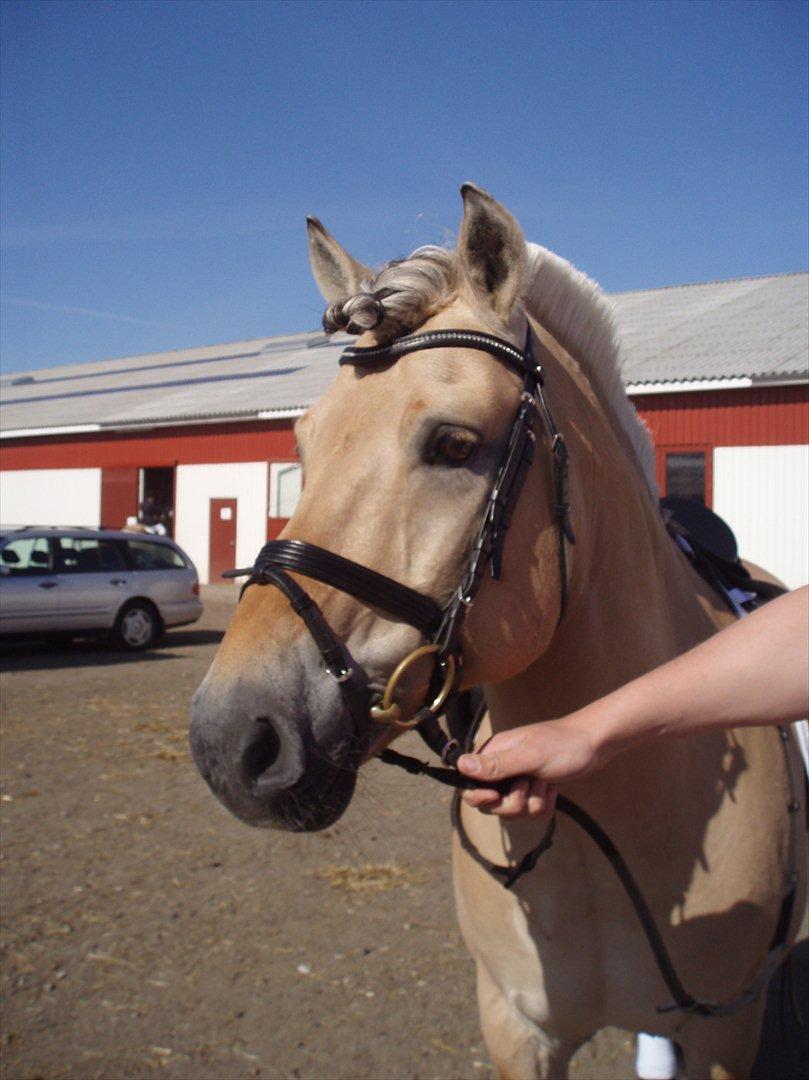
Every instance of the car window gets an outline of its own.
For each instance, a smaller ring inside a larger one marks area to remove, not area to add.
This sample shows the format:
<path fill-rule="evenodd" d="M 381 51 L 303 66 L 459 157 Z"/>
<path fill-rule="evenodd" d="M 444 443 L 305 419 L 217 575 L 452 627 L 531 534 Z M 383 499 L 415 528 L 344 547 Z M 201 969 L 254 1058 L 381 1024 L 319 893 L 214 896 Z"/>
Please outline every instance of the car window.
<path fill-rule="evenodd" d="M 145 541 L 127 540 L 127 546 L 132 564 L 136 570 L 150 570 L 183 569 L 187 566 L 180 553 L 168 545 Z"/>
<path fill-rule="evenodd" d="M 47 573 L 51 570 L 51 558 L 49 541 L 47 537 L 37 537 L 25 536 L 10 541 L 0 552 L 0 564 L 3 568 L 3 573 L 11 575 L 31 575 Z"/>
<path fill-rule="evenodd" d="M 126 569 L 123 557 L 114 544 L 106 540 L 95 538 L 60 537 L 57 541 L 56 566 L 59 573 L 95 573 L 122 570 Z"/>

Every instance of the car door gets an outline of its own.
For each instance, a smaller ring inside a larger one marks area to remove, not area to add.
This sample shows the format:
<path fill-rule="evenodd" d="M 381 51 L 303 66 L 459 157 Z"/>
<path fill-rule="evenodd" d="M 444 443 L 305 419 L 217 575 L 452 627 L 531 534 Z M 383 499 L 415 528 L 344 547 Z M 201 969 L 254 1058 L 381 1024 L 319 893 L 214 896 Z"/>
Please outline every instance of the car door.
<path fill-rule="evenodd" d="M 180 552 L 172 545 L 154 540 L 128 539 L 126 545 L 129 561 L 136 571 L 137 593 L 153 600 L 162 614 L 166 608 L 170 611 L 173 605 L 189 601 L 191 594 L 191 585 L 196 579 L 195 571 L 187 566 Z"/>
<path fill-rule="evenodd" d="M 58 579 L 53 567 L 52 547 L 48 535 L 27 534 L 12 537 L 0 548 L 0 634 L 49 632 L 59 628 L 59 598 Z"/>
<path fill-rule="evenodd" d="M 60 598 L 60 622 L 64 630 L 103 629 L 112 627 L 117 611 L 125 595 L 132 576 L 118 547 L 111 541 L 97 537 L 59 536 L 55 541 L 57 547 L 55 558 Z"/>

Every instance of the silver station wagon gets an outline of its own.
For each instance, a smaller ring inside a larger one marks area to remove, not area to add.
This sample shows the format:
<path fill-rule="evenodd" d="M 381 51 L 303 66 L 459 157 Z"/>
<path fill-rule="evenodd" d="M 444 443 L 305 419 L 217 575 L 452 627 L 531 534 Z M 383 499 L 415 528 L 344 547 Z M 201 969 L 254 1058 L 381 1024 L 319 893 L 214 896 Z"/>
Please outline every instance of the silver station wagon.
<path fill-rule="evenodd" d="M 202 613 L 197 572 L 189 557 L 169 538 L 149 534 L 99 529 L 39 526 L 0 529 L 0 635 L 82 636 L 108 633 L 122 649 L 142 650 L 158 640 L 166 628 L 195 622 Z"/>

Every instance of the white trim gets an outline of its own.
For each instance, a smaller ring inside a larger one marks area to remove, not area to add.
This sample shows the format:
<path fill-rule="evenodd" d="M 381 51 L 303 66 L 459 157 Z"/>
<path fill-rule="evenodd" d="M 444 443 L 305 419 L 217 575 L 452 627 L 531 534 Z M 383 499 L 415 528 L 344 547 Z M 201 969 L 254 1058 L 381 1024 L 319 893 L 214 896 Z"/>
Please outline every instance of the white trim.
<path fill-rule="evenodd" d="M 626 393 L 632 395 L 646 395 L 670 392 L 685 392 L 711 390 L 762 388 L 806 385 L 807 381 L 804 377 L 793 378 L 763 377 L 740 377 L 690 380 L 649 383 L 627 384 Z"/>
<path fill-rule="evenodd" d="M 11 429 L 0 432 L 0 439 L 16 438 L 71 434 L 79 434 L 102 431 L 101 424 L 86 424 L 84 425 L 62 426 L 42 428 L 33 428 Z"/>
<path fill-rule="evenodd" d="M 306 410 L 307 406 L 297 406 L 293 408 L 281 408 L 274 410 L 265 410 L 257 413 L 210 415 L 195 417 L 191 416 L 174 418 L 100 424 L 91 424 L 55 427 L 12 429 L 0 431 L 0 439 L 40 437 L 55 435 L 71 435 L 88 433 L 134 431 L 146 432 L 158 428 L 214 425 L 226 423 L 255 422 L 278 419 L 295 418 L 302 416 Z"/>
<path fill-rule="evenodd" d="M 686 392 L 708 390 L 747 389 L 754 385 L 752 379 L 744 377 L 737 378 L 713 379 L 703 379 L 650 383 L 628 384 L 625 391 L 630 395 L 646 395 L 673 392 Z"/>
<path fill-rule="evenodd" d="M 300 406 L 291 408 L 284 408 L 265 410 L 258 412 L 256 418 L 260 420 L 264 420 L 290 418 L 296 418 L 302 416 L 306 411 L 306 407 Z"/>

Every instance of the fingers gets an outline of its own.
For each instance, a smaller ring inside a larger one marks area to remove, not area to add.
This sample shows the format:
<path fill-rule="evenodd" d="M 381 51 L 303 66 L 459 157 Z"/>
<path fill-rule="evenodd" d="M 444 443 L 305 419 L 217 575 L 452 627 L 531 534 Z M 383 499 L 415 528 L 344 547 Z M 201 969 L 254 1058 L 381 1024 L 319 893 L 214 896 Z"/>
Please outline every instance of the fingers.
<path fill-rule="evenodd" d="M 507 819 L 539 819 L 550 817 L 555 807 L 556 797 L 556 789 L 543 780 L 523 778 L 516 779 L 506 796 L 502 796 L 494 789 L 478 788 L 464 792 L 462 798 L 467 804 L 484 812 Z"/>
<path fill-rule="evenodd" d="M 516 776 L 525 771 L 525 754 L 511 748 L 494 749 L 487 745 L 483 748 L 481 753 L 473 754 L 464 754 L 458 759 L 457 768 L 463 774 L 474 778 L 480 781 L 495 780 Z"/>

